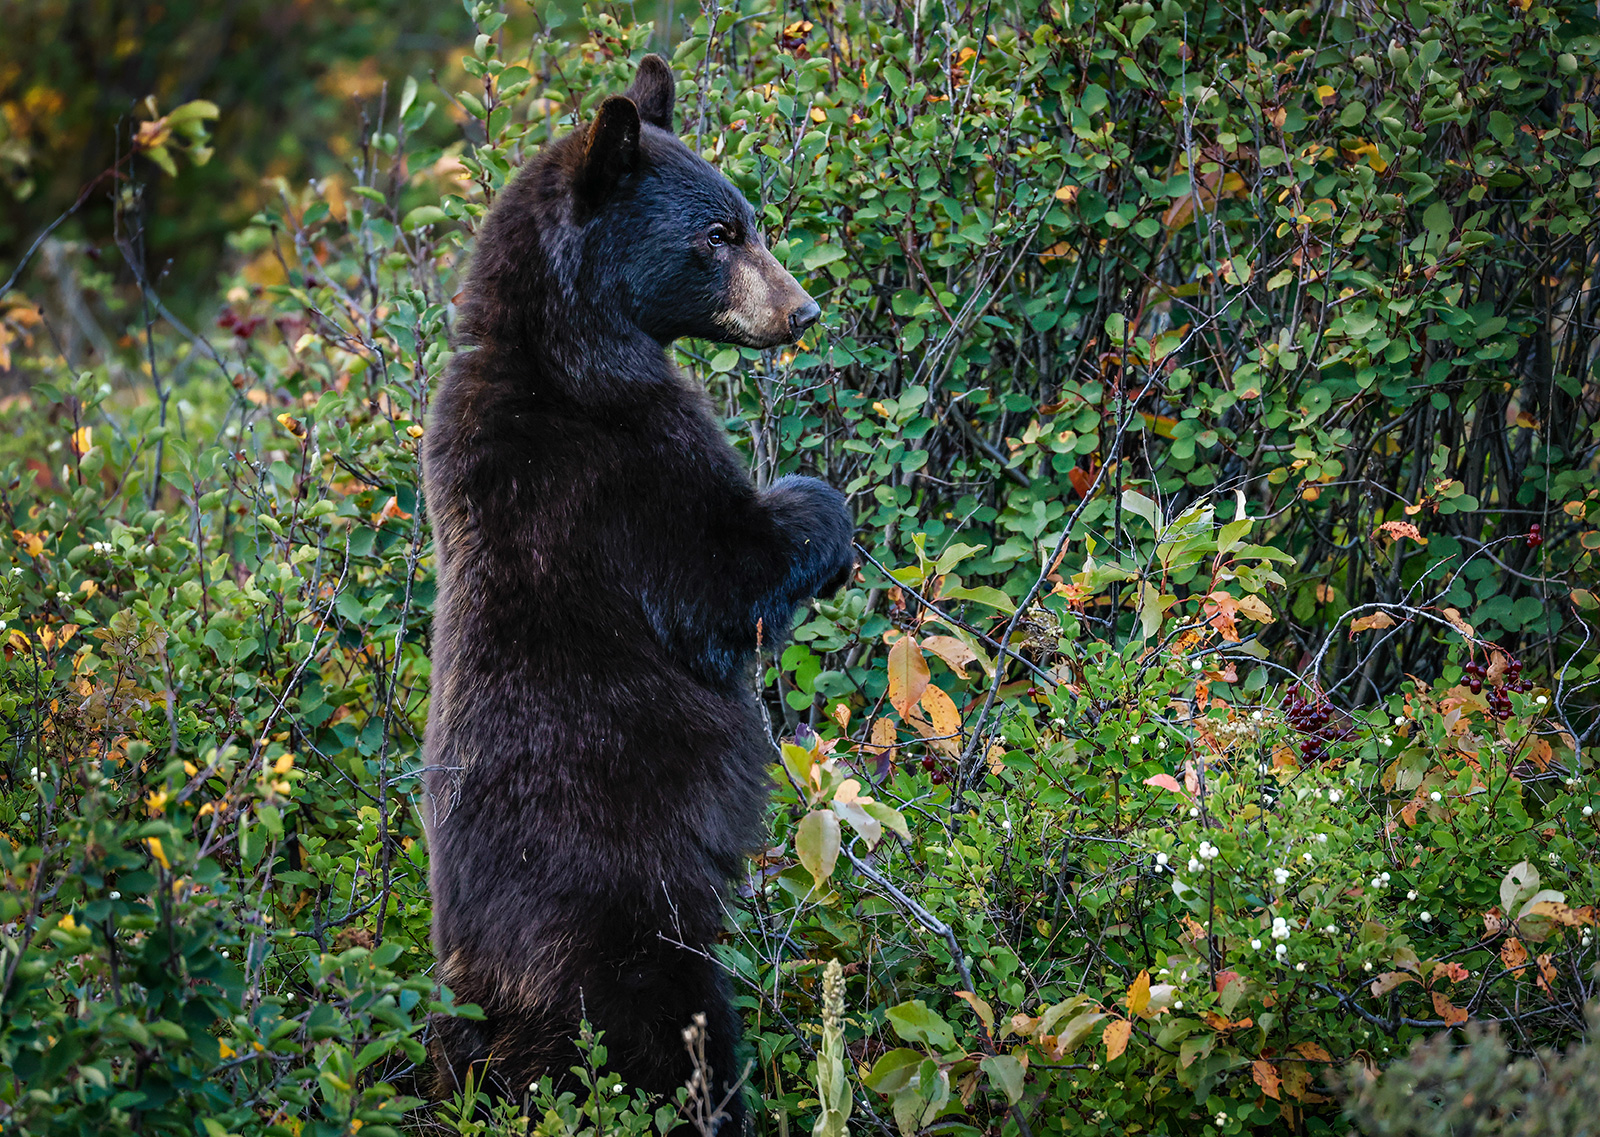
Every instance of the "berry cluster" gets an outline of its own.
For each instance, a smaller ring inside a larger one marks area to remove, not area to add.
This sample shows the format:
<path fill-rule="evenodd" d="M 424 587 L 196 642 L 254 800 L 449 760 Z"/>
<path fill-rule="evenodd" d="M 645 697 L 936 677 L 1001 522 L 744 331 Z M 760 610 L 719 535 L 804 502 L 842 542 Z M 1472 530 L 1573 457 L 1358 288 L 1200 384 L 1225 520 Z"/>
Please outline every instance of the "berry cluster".
<path fill-rule="evenodd" d="M 1531 548 L 1537 548 L 1543 545 L 1542 528 L 1540 523 L 1534 522 L 1530 526 L 1526 536 L 1526 544 Z"/>
<path fill-rule="evenodd" d="M 1297 689 L 1290 693 L 1283 707 L 1284 718 L 1290 727 L 1305 737 L 1301 743 L 1302 757 L 1309 762 L 1321 761 L 1325 757 L 1327 744 L 1349 736 L 1350 728 L 1334 721 L 1334 707 L 1318 695 L 1305 696 Z"/>
<path fill-rule="evenodd" d="M 216 322 L 218 327 L 233 332 L 236 337 L 248 340 L 265 321 L 264 317 L 243 316 L 237 313 L 230 307 L 225 309 Z"/>
<path fill-rule="evenodd" d="M 942 785 L 949 779 L 946 771 L 939 763 L 937 759 L 930 754 L 923 757 L 920 762 L 922 769 L 928 772 L 930 780 L 934 785 Z"/>
<path fill-rule="evenodd" d="M 1514 693 L 1522 693 L 1531 689 L 1531 682 L 1520 677 L 1524 666 L 1520 660 L 1513 657 L 1508 659 L 1503 676 L 1497 685 L 1491 687 L 1486 699 L 1491 714 L 1500 722 L 1509 718 L 1512 711 L 1510 695 Z M 1486 667 L 1475 661 L 1469 661 L 1463 668 L 1469 690 L 1476 695 L 1483 692 L 1486 676 Z"/>

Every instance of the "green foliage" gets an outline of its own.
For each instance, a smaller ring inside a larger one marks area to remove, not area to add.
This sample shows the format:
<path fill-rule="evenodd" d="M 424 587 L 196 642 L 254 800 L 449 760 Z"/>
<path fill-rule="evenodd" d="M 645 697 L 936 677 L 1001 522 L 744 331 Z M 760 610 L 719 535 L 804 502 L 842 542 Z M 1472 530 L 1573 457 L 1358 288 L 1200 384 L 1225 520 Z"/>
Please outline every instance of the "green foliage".
<path fill-rule="evenodd" d="M 676 47 L 682 132 L 758 203 L 777 252 L 825 304 L 825 325 L 781 353 L 681 344 L 762 481 L 803 469 L 850 490 L 860 520 L 862 572 L 762 656 L 761 690 L 784 735 L 769 837 L 722 950 L 749 1030 L 759 1111 L 769 1132 L 1218 1133 L 1343 1130 L 1328 1067 L 1395 1060 L 1411 1040 L 1466 1022 L 1504 1022 L 1520 1048 L 1565 1044 L 1582 1030 L 1595 923 L 1593 550 L 1598 546 L 1592 274 L 1595 19 L 1576 5 L 1467 8 L 1443 1 L 1235 16 L 1218 6 L 1018 2 L 970 19 L 938 7 L 833 6 L 793 21 L 754 7 L 706 7 Z M 592 12 L 569 44 L 538 21 L 473 4 L 464 81 L 408 82 L 365 117 L 346 178 L 282 186 L 234 240 L 243 267 L 209 339 L 175 325 L 142 269 L 119 311 L 130 337 L 100 369 L 74 376 L 30 295 L 5 297 L 0 346 L 30 392 L 6 401 L 0 503 L 8 522 L 0 673 L 4 1120 L 30 1132 L 339 1134 L 393 1129 L 429 1013 L 453 1008 L 428 980 L 426 856 L 414 807 L 426 702 L 433 559 L 416 455 L 432 384 L 456 349 L 452 305 L 477 224 L 524 155 L 626 85 L 653 29 Z M 585 1040 L 584 1093 L 481 1110 L 472 1091 L 433 1115 L 454 1132 L 641 1133 L 714 1114 L 717 1102 L 646 1103 L 605 1074 L 601 1040 Z"/>

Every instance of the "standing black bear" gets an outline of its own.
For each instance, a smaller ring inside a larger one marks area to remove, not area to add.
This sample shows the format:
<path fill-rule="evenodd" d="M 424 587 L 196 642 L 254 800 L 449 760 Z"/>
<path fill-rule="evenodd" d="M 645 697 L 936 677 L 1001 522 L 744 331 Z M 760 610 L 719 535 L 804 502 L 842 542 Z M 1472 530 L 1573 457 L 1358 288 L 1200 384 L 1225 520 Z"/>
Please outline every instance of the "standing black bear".
<path fill-rule="evenodd" d="M 709 1018 L 707 1050 L 719 1100 L 736 1079 L 738 1025 L 710 950 L 721 927 L 724 888 L 759 841 L 772 745 L 748 673 L 759 636 L 781 637 L 801 600 L 838 589 L 852 569 L 851 524 L 842 494 L 816 479 L 789 476 L 758 492 L 699 391 L 670 364 L 665 347 L 685 335 L 762 348 L 793 341 L 818 318 L 819 308 L 767 250 L 748 202 L 672 133 L 673 79 L 663 59 L 647 55 L 627 96 L 606 98 L 593 124 L 547 146 L 502 194 L 481 230 L 461 321 L 477 348 L 453 362 L 434 404 L 424 460 L 439 561 L 426 783 L 435 943 L 441 976 L 460 1001 L 480 1004 L 484 1021 L 442 1020 L 433 1046 L 433 1092 L 452 1094 L 471 1064 L 489 1061 L 490 1080 L 516 1095 L 543 1073 L 562 1081 L 577 1058 L 570 1040 L 583 1016 L 604 1033 L 611 1066 L 635 1087 L 668 1095 L 692 1074 L 681 1033 L 701 1011 Z M 735 1100 L 724 1133 L 743 1129 L 743 1109 Z"/>

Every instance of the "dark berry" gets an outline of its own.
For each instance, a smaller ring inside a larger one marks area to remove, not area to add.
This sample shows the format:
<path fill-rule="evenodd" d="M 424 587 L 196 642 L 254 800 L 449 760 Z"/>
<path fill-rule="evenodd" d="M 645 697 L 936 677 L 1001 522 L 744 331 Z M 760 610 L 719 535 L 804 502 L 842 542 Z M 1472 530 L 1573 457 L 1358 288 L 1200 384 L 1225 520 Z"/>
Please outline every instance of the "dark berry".
<path fill-rule="evenodd" d="M 928 755 L 921 758 L 921 767 L 926 771 L 935 771 L 937 768 L 937 762 L 933 756 Z"/>
<path fill-rule="evenodd" d="M 1537 548 L 1543 544 L 1541 523 L 1535 522 L 1530 525 L 1526 538 L 1527 545 L 1531 548 Z"/>
<path fill-rule="evenodd" d="M 1469 687 L 1473 694 L 1481 693 L 1483 685 L 1481 679 L 1474 677 L 1470 680 Z"/>
<path fill-rule="evenodd" d="M 935 785 L 943 785 L 947 780 L 947 776 L 944 770 L 940 769 L 935 769 L 930 776 L 930 781 Z"/>

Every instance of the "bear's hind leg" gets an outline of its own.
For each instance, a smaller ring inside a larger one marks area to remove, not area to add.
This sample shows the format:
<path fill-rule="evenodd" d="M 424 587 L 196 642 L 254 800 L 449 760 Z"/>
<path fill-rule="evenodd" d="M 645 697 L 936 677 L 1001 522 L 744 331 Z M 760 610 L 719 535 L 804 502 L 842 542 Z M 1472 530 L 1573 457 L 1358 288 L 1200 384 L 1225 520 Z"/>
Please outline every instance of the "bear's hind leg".
<path fill-rule="evenodd" d="M 729 1003 L 725 980 L 717 964 L 700 953 L 662 944 L 644 958 L 631 960 L 605 989 L 592 980 L 585 995 L 590 1022 L 604 1033 L 608 1069 L 620 1075 L 628 1089 L 641 1089 L 670 1102 L 697 1072 L 685 1034 L 701 1014 L 705 1017 L 693 1047 L 704 1068 L 698 1073 L 711 1079 L 710 1093 L 699 1090 L 700 1107 L 690 1106 L 696 1116 L 708 1116 L 719 1108 L 725 1117 L 716 1130 L 720 1137 L 740 1137 L 746 1130 L 746 1112 L 741 1094 L 735 1090 L 743 1073 L 736 1052 L 741 1030 L 738 1017 Z M 688 1125 L 678 1131 L 693 1132 Z"/>

